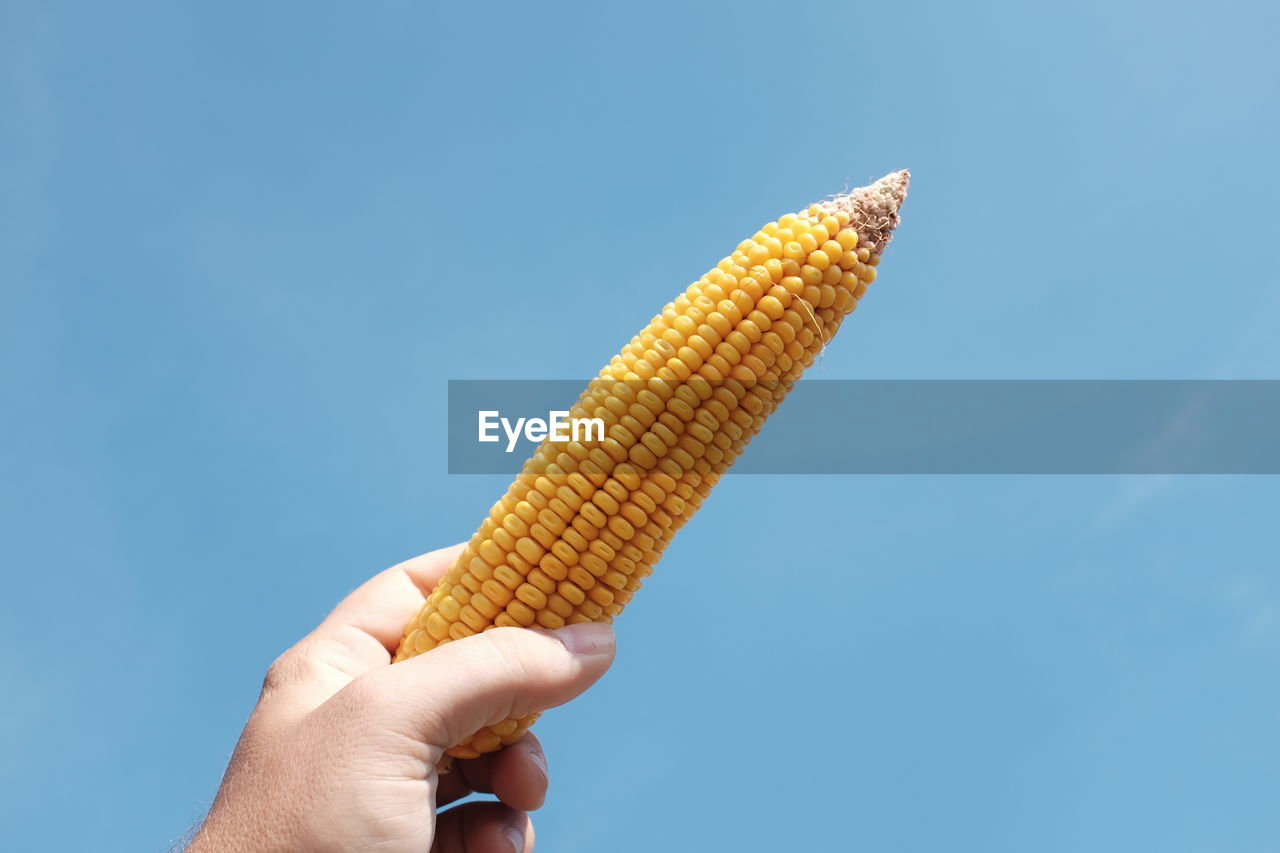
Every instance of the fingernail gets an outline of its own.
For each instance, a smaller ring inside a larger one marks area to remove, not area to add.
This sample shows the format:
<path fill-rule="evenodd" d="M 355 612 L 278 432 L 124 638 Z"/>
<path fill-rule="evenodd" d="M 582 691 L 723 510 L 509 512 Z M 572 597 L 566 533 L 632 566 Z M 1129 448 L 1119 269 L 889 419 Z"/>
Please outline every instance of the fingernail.
<path fill-rule="evenodd" d="M 522 831 L 514 827 L 508 826 L 502 829 L 503 835 L 507 838 L 511 845 L 512 853 L 523 853 L 524 847 L 524 836 Z"/>
<path fill-rule="evenodd" d="M 535 743 L 529 745 L 528 750 L 530 759 L 534 765 L 539 770 L 545 781 L 549 778 L 548 773 L 548 768 L 545 756 L 540 748 Z"/>
<path fill-rule="evenodd" d="M 610 626 L 602 623 L 577 623 L 558 629 L 554 632 L 569 651 L 575 655 L 590 656 L 612 653 L 614 646 L 614 633 Z"/>

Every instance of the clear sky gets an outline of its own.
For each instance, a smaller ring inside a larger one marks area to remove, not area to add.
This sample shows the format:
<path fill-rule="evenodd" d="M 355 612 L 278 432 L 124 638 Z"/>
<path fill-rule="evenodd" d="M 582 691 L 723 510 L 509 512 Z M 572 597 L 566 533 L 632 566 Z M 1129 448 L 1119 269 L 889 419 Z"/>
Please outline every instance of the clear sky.
<path fill-rule="evenodd" d="M 914 171 L 904 222 L 870 294 L 813 374 L 829 378 L 1280 378 L 1280 279 L 1275 262 L 1280 139 L 1277 5 L 1257 2 L 680 3 L 588 4 L 45 3 L 0 1 L 0 572 L 0 849 L 162 851 L 207 805 L 268 663 L 368 574 L 410 555 L 469 537 L 506 478 L 446 476 L 442 429 L 446 379 L 587 377 L 666 301 L 768 219 L 896 168 Z M 552 761 L 552 799 L 536 818 L 541 850 L 626 852 L 665 849 L 935 851 L 1274 851 L 1280 843 L 1280 560 L 1276 541 L 1280 480 L 1264 477 L 728 477 L 619 622 L 619 660 L 594 692 L 538 724 Z"/>

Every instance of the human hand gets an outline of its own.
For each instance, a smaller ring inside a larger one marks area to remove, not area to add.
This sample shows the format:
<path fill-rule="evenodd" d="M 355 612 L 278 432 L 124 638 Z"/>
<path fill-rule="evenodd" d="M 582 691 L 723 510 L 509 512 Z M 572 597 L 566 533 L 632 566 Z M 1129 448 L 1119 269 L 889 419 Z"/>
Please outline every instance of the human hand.
<path fill-rule="evenodd" d="M 391 657 L 404 627 L 463 547 L 457 546 L 418 557 L 382 572 L 349 595 L 313 632 L 287 651 L 269 668 L 260 698 L 245 727 L 208 816 L 187 850 L 191 853 L 378 850 L 382 853 L 522 853 L 533 849 L 533 829 L 526 812 L 541 806 L 547 789 L 546 762 L 533 734 L 498 752 L 454 763 L 450 772 L 439 777 L 435 768 L 447 748 L 484 726 L 565 703 L 594 683 L 613 661 L 613 631 L 603 623 L 571 625 L 556 631 L 499 628 L 447 644 L 391 667 Z M 500 802 L 467 803 L 436 814 L 438 809 L 474 791 L 494 793 Z"/>

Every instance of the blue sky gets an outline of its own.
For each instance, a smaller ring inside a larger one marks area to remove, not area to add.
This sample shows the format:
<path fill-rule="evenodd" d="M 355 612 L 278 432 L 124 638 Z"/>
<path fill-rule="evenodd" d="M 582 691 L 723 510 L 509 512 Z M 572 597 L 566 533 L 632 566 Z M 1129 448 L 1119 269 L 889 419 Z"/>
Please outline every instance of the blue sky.
<path fill-rule="evenodd" d="M 1172 2 L 608 5 L 39 3 L 0 1 L 0 432 L 0 562 L 6 593 L 0 600 L 0 848 L 19 850 L 163 850 L 208 803 L 267 664 L 363 578 L 402 558 L 467 537 L 506 481 L 444 474 L 445 380 L 589 376 L 671 296 L 768 219 L 904 165 L 915 176 L 902 227 L 871 294 L 812 374 L 828 378 L 1278 378 L 1280 298 L 1274 257 L 1279 138 L 1275 4 Z M 1275 850 L 1280 753 L 1280 573 L 1275 520 L 1280 484 L 1268 477 L 759 477 L 728 477 L 619 623 L 619 661 L 594 692 L 538 724 L 552 759 L 553 798 L 537 819 L 541 849 L 1168 851 Z"/>

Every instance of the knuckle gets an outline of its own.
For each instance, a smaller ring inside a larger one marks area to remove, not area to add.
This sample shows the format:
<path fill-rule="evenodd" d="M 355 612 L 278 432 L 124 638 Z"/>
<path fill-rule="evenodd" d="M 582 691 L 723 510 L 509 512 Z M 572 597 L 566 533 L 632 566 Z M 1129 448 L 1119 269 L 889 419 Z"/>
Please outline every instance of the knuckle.
<path fill-rule="evenodd" d="M 309 636 L 287 650 L 274 660 L 268 668 L 263 680 L 262 689 L 263 696 L 286 689 L 306 680 L 314 675 L 317 669 L 315 643 Z"/>
<path fill-rule="evenodd" d="M 262 692 L 264 696 L 278 691 L 297 681 L 300 677 L 303 666 L 301 655 L 295 647 L 288 650 L 275 659 L 268 668 L 263 680 Z"/>
<path fill-rule="evenodd" d="M 484 664 L 490 671 L 509 680 L 524 682 L 536 677 L 542 668 L 537 657 L 530 648 L 526 630 L 517 628 L 495 628 L 480 634 L 480 645 L 486 658 Z"/>

